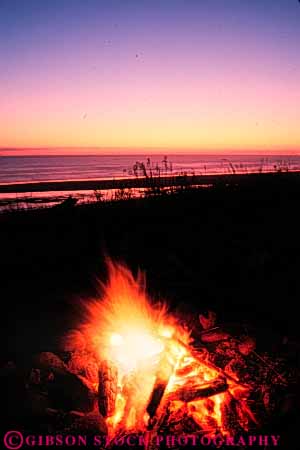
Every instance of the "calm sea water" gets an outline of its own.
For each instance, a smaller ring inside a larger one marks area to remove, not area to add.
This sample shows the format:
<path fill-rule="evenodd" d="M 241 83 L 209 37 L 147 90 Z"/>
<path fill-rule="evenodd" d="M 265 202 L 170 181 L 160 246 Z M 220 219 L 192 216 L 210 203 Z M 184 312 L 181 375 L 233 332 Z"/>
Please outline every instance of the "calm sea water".
<path fill-rule="evenodd" d="M 150 167 L 154 174 L 163 174 L 172 172 L 173 174 L 185 172 L 189 174 L 230 173 L 247 173 L 255 171 L 287 170 L 300 170 L 300 156 L 245 156 L 229 155 L 225 156 L 215 155 L 168 155 L 167 160 L 163 154 L 151 156 L 149 161 L 147 155 L 66 156 L 0 156 L 0 183 L 24 182 L 58 180 L 92 179 L 111 178 L 134 176 L 134 166 L 137 161 L 144 163 L 149 171 Z"/>

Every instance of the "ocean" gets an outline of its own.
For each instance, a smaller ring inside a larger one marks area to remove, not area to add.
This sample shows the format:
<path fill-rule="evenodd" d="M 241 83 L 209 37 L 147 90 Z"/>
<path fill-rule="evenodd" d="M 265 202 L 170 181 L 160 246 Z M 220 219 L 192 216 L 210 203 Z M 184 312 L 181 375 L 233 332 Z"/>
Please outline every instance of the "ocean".
<path fill-rule="evenodd" d="M 180 154 L 166 156 L 162 154 L 153 156 L 143 155 L 108 155 L 86 156 L 0 156 L 0 183 L 31 182 L 61 180 L 72 180 L 129 177 L 134 176 L 136 162 L 143 163 L 147 170 L 151 169 L 154 175 L 171 173 L 176 174 L 184 173 L 191 174 L 242 173 L 274 171 L 279 170 L 300 170 L 300 156 L 279 156 L 203 155 L 197 154 L 181 155 Z"/>
<path fill-rule="evenodd" d="M 0 186 L 4 184 L 25 183 L 55 181 L 130 178 L 143 175 L 145 170 L 148 175 L 159 176 L 185 174 L 189 175 L 222 174 L 281 171 L 291 171 L 300 170 L 300 156 L 274 156 L 202 155 L 198 154 L 182 155 L 150 155 L 108 155 L 86 156 L 0 156 Z M 64 201 L 71 195 L 79 203 L 119 199 L 120 192 L 115 189 L 97 191 L 89 190 L 32 192 L 28 188 L 28 192 L 20 192 L 0 193 L 0 212 L 17 209 L 28 209 L 44 207 L 51 207 Z M 124 198 L 145 195 L 144 191 L 140 189 L 133 189 L 126 193 Z"/>

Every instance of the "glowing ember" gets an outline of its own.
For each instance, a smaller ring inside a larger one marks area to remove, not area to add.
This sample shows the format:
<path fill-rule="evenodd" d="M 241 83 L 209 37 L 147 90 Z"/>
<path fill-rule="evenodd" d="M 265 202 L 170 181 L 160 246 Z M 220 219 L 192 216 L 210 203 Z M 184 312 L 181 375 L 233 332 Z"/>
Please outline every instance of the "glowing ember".
<path fill-rule="evenodd" d="M 255 419 L 247 404 L 247 387 L 241 385 L 233 373 L 225 373 L 208 361 L 207 354 L 193 349 L 188 331 L 169 314 L 164 304 L 154 305 L 146 296 L 142 276 L 135 280 L 127 268 L 109 263 L 109 280 L 104 289 L 103 299 L 91 302 L 88 306 L 88 325 L 84 327 L 84 331 L 99 362 L 99 410 L 105 416 L 111 433 L 133 430 L 159 429 L 163 421 L 176 422 L 174 420 L 188 417 L 200 431 L 211 433 L 227 433 L 231 427 L 229 417 L 234 406 L 236 420 L 241 428 L 246 429 Z"/>

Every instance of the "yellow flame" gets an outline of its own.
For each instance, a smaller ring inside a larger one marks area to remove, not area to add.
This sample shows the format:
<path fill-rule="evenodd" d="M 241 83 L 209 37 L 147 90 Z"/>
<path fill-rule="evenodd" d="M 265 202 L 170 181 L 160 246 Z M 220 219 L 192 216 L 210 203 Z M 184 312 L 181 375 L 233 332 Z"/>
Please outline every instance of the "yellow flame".
<path fill-rule="evenodd" d="M 211 381 L 218 377 L 218 371 L 206 365 L 194 354 L 189 346 L 189 333 L 169 315 L 164 304 L 154 305 L 148 298 L 145 292 L 143 279 L 139 276 L 136 280 L 127 268 L 109 262 L 109 277 L 107 285 L 103 286 L 103 297 L 90 302 L 87 306 L 88 312 L 88 324 L 84 329 L 92 350 L 98 356 L 99 360 L 108 359 L 118 368 L 118 389 L 114 414 L 106 420 L 110 430 L 116 430 L 118 426 L 128 429 L 144 429 L 147 418 L 146 408 L 158 373 L 163 374 L 165 368 L 169 378 L 166 388 L 166 395 L 180 388 L 192 386 Z M 206 399 L 201 399 L 188 402 L 185 406 L 190 416 L 202 427 L 211 428 L 217 426 L 223 432 L 227 432 L 222 425 L 222 405 L 226 400 L 226 394 L 219 394 Z M 184 402 L 175 400 L 171 402 L 170 409 L 175 412 L 184 406 Z M 229 388 L 231 396 L 241 391 L 231 382 Z M 162 361 L 167 362 L 164 369 Z"/>

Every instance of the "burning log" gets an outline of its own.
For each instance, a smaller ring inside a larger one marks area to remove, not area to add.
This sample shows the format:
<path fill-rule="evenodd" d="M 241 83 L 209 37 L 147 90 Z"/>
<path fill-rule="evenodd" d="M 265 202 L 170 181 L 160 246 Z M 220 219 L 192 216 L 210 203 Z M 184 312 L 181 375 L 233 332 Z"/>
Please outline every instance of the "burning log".
<path fill-rule="evenodd" d="M 221 405 L 221 410 L 223 421 L 223 426 L 225 430 L 230 430 L 235 432 L 236 433 L 242 433 L 243 431 L 238 421 L 238 417 L 237 408 L 238 401 L 229 393 L 231 392 L 227 392 L 225 395 L 225 400 Z"/>
<path fill-rule="evenodd" d="M 198 385 L 194 385 L 192 386 L 186 385 L 167 395 L 167 399 L 170 401 L 175 401 L 175 400 L 179 401 L 188 402 L 195 401 L 225 392 L 226 392 L 229 386 L 225 378 L 219 377 L 212 381 Z"/>
<path fill-rule="evenodd" d="M 116 367 L 109 361 L 106 360 L 101 362 L 99 369 L 98 376 L 99 380 L 98 395 L 98 407 L 99 411 L 104 418 L 108 417 L 114 414 L 117 393 L 118 371 Z"/>
<path fill-rule="evenodd" d="M 187 365 L 183 367 L 178 368 L 175 373 L 177 377 L 185 377 L 192 373 L 197 367 L 197 363 L 195 362 L 192 363 Z"/>
<path fill-rule="evenodd" d="M 154 417 L 163 397 L 171 376 L 174 370 L 174 365 L 171 361 L 167 351 L 165 351 L 160 361 L 156 375 L 155 383 L 146 410 L 149 415 L 151 420 Z"/>
<path fill-rule="evenodd" d="M 211 362 L 206 359 L 203 359 L 202 355 L 196 350 L 187 346 L 186 344 L 179 339 L 176 339 L 176 341 L 180 346 L 191 354 L 195 359 L 197 361 L 202 365 L 217 372 L 220 376 L 221 377 L 226 378 L 230 381 L 231 381 L 240 386 L 248 389 L 249 387 L 246 383 L 242 383 L 236 378 L 233 375 L 226 372 L 219 367 L 218 367 Z"/>

